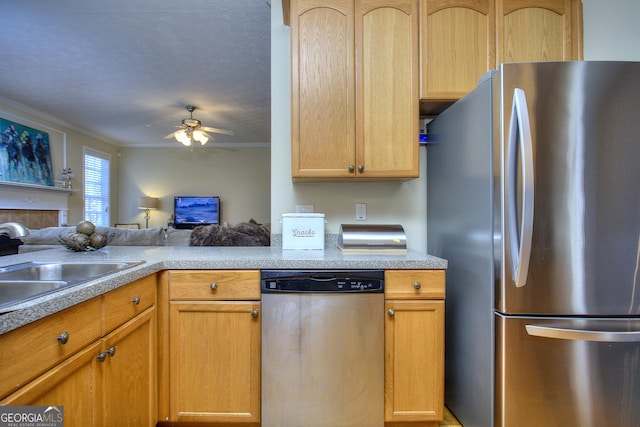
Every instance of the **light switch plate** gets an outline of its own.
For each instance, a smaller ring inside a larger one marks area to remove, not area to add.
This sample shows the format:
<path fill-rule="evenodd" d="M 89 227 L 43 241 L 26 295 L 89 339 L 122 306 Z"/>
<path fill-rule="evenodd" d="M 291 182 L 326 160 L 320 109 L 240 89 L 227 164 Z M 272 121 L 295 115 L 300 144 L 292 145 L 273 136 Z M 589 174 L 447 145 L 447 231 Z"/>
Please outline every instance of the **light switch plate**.
<path fill-rule="evenodd" d="M 366 219 L 366 204 L 364 203 L 357 203 L 356 206 L 356 220 L 361 221 L 367 220 Z"/>

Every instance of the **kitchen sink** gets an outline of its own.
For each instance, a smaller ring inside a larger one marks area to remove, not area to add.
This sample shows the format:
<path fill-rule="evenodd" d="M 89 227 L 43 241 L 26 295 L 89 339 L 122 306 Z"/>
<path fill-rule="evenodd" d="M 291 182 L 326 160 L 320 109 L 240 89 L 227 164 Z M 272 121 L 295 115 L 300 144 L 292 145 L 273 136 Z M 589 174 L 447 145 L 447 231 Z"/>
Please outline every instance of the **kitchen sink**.
<path fill-rule="evenodd" d="M 10 307 L 37 297 L 52 293 L 59 290 L 133 267 L 141 264 L 145 261 L 109 261 L 107 262 L 30 262 L 12 265 L 0 268 L 0 312 L 10 311 Z"/>

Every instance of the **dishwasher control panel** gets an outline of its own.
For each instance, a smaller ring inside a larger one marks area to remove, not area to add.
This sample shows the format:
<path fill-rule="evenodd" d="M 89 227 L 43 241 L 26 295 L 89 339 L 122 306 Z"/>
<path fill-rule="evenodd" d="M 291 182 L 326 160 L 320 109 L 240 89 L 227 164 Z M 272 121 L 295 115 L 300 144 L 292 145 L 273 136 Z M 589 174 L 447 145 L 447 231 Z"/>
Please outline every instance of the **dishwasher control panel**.
<path fill-rule="evenodd" d="M 311 271 L 287 270 L 262 270 L 261 275 L 261 288 L 263 293 L 302 293 L 306 292 L 321 293 L 341 293 L 345 292 L 354 293 L 360 292 L 375 293 L 384 293 L 384 270 L 315 270 Z"/>

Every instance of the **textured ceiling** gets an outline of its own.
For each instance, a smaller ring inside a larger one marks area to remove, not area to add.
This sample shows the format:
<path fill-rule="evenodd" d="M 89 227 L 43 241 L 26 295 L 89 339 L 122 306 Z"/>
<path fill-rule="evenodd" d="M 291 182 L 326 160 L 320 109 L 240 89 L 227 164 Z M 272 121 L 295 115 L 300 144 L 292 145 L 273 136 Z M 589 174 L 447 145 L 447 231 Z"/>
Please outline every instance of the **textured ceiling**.
<path fill-rule="evenodd" d="M 198 108 L 192 115 L 206 126 L 232 130 L 235 136 L 213 134 L 216 143 L 223 145 L 263 145 L 270 142 L 270 10 L 267 0 L 252 0 L 0 0 L 1 31 L 0 40 L 0 101 L 16 103 L 58 119 L 66 124 L 122 146 L 180 146 L 176 141 L 162 139 L 190 115 L 184 107 L 190 103 Z"/>

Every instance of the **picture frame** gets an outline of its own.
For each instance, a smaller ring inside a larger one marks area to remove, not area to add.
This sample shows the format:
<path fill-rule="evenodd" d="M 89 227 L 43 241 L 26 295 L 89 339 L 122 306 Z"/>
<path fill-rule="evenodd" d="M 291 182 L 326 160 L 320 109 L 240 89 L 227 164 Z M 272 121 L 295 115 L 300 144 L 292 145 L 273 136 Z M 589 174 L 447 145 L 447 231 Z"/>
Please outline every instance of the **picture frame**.
<path fill-rule="evenodd" d="M 0 117 L 0 181 L 39 185 L 54 186 L 49 133 Z"/>
<path fill-rule="evenodd" d="M 140 229 L 140 224 L 138 223 L 116 223 L 115 226 L 117 228 L 136 229 Z"/>

